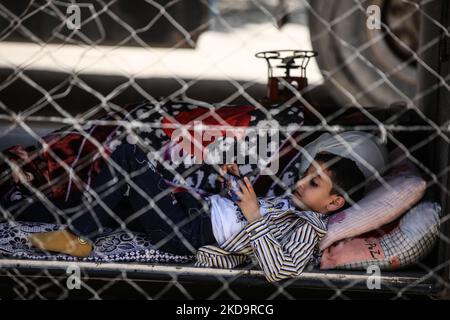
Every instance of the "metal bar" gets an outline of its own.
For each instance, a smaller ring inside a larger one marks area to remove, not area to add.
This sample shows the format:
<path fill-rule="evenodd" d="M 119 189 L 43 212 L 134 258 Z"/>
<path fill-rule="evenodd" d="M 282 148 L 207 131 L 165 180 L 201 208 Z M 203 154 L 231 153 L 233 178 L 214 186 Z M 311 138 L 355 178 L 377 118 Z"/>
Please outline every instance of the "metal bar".
<path fill-rule="evenodd" d="M 417 101 L 420 109 L 422 106 L 428 117 L 438 125 L 446 123 L 450 118 L 450 111 L 448 105 L 444 105 L 445 101 L 439 92 L 446 89 L 439 85 L 440 79 L 431 72 L 444 76 L 441 69 L 442 41 L 437 41 L 434 45 L 421 53 L 419 57 L 422 61 L 418 62 L 418 83 L 416 93 L 425 92 L 429 92 Z M 419 40 L 419 49 L 437 37 L 443 37 L 443 31 L 438 24 L 447 25 L 449 21 L 445 22 L 443 13 L 449 9 L 447 1 L 438 0 L 428 2 L 422 5 L 420 21 L 421 25 Z M 430 146 L 430 151 L 428 154 L 428 161 L 433 172 L 441 172 L 450 165 L 449 160 L 449 145 L 442 139 L 437 139 Z M 448 260 L 450 248 L 448 243 L 441 239 L 439 246 L 439 254 L 437 263 L 441 264 Z M 440 193 L 436 190 L 438 196 L 437 200 L 441 203 L 444 214 L 449 215 L 449 210 L 450 198 L 442 189 Z M 450 234 L 450 228 L 447 222 L 441 225 L 441 233 L 448 237 Z M 439 176 L 441 185 L 450 187 L 448 174 Z M 448 280 L 449 269 L 446 267 L 440 272 L 440 276 Z M 434 85 L 436 89 L 431 89 Z M 444 133 L 448 136 L 448 132 Z"/>
<path fill-rule="evenodd" d="M 142 280 L 161 280 L 170 281 L 175 276 L 178 282 L 186 281 L 194 281 L 200 284 L 219 283 L 221 279 L 225 279 L 234 285 L 269 286 L 274 286 L 266 280 L 262 271 L 258 270 L 201 268 L 190 265 L 165 265 L 122 263 L 103 263 L 59 261 L 39 261 L 15 259 L 1 259 L 0 264 L 0 270 L 15 269 L 21 272 L 34 271 L 45 269 L 49 272 L 65 272 L 69 266 L 77 265 L 84 273 L 89 274 L 89 279 L 122 273 L 126 273 L 128 277 L 132 276 Z M 323 284 L 332 284 L 347 291 L 368 291 L 367 281 L 370 275 L 362 271 L 318 271 L 306 271 L 295 279 L 280 284 L 288 288 L 301 288 L 330 289 Z M 420 272 L 410 273 L 403 271 L 383 272 L 380 278 L 381 288 L 375 292 L 395 292 L 402 289 L 405 293 L 418 294 L 435 294 L 437 290 L 432 276 Z"/>

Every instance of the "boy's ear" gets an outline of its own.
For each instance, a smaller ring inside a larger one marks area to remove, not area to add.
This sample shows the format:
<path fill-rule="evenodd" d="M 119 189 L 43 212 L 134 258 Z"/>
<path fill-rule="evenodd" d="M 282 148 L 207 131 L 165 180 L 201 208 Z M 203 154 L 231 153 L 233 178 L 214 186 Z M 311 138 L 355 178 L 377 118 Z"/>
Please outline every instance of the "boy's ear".
<path fill-rule="evenodd" d="M 342 207 L 344 206 L 346 201 L 344 197 L 340 195 L 333 195 L 333 200 L 328 203 L 327 208 L 328 212 L 334 212 L 338 210 Z"/>

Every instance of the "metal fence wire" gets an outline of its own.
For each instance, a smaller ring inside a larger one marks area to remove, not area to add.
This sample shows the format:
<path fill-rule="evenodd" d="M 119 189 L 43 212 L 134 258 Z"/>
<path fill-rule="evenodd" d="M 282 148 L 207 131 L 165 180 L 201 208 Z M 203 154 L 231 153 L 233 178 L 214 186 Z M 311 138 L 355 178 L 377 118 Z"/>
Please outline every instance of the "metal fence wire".
<path fill-rule="evenodd" d="M 247 299 L 300 299 L 314 297 L 345 299 L 379 295 L 395 300 L 418 296 L 448 298 L 450 248 L 447 204 L 449 192 L 449 3 L 442 0 L 156 0 L 125 1 L 119 0 L 25 0 L 0 2 L 0 167 L 0 293 L 1 299 L 62 299 L 78 297 L 90 299 L 125 297 L 152 299 Z M 298 218 L 287 228 L 294 208 L 280 210 L 277 200 L 295 198 L 305 165 L 315 157 L 307 146 L 327 132 L 365 174 L 365 180 L 349 189 L 334 185 L 349 206 L 320 218 L 329 232 L 309 248 L 296 244 L 312 235 L 293 231 L 303 225 Z M 221 165 L 234 162 L 250 180 L 258 197 L 277 199 L 260 202 L 260 213 L 267 209 L 261 220 L 249 222 L 236 203 L 228 199 L 218 210 L 211 194 L 234 195 L 218 181 Z M 344 131 L 369 132 L 387 151 L 387 165 L 380 169 L 373 158 L 365 158 L 345 136 Z M 30 235 L 54 235 L 48 243 L 72 245 L 70 253 L 31 242 Z M 254 235 L 247 226 L 264 221 Z M 236 212 L 237 223 L 227 218 L 229 210 Z M 92 245 L 93 250 L 83 256 L 78 250 Z M 291 212 L 280 220 L 272 212 Z M 363 198 L 355 198 L 358 190 L 365 190 Z"/>

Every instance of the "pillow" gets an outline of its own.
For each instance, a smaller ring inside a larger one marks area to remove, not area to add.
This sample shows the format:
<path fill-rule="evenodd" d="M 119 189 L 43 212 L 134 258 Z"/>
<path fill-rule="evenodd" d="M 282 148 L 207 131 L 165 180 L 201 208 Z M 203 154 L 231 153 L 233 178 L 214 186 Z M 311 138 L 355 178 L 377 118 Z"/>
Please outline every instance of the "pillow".
<path fill-rule="evenodd" d="M 370 133 L 361 131 L 346 131 L 341 133 L 337 133 L 333 135 L 328 132 L 324 133 L 315 140 L 304 147 L 304 156 L 301 163 L 301 172 L 306 172 L 312 161 L 318 153 L 323 151 L 353 160 L 366 178 L 373 176 L 376 173 L 381 174 L 385 168 L 388 161 L 388 155 L 386 147 L 379 140 L 376 136 Z"/>
<path fill-rule="evenodd" d="M 419 204 L 410 210 L 401 218 L 390 224 L 385 226 L 379 230 L 364 234 L 357 237 L 340 241 L 327 248 L 323 253 L 320 265 L 320 269 L 331 269 L 335 268 L 348 269 L 365 269 L 372 265 L 376 265 L 385 270 L 393 270 L 413 264 L 430 252 L 439 233 L 439 217 L 441 210 L 440 204 L 429 202 L 424 202 Z"/>
<path fill-rule="evenodd" d="M 320 249 L 323 250 L 338 241 L 344 239 L 356 236 L 372 230 L 375 230 L 388 223 L 393 221 L 409 209 L 423 197 L 426 187 L 426 182 L 421 176 L 417 169 L 411 161 L 406 159 L 393 166 L 383 178 L 382 182 L 378 181 L 367 187 L 368 191 L 364 198 L 359 201 L 354 205 L 344 210 L 330 216 L 328 223 L 328 231 L 326 235 L 320 243 Z M 395 150 L 391 155 L 395 154 Z"/>

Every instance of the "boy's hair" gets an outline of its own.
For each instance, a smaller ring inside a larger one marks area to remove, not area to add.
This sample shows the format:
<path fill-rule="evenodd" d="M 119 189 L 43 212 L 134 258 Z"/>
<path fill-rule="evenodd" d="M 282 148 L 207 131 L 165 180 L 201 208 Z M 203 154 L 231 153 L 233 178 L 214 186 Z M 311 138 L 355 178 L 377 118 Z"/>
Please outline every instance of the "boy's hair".
<path fill-rule="evenodd" d="M 364 196 L 365 190 L 364 186 L 365 176 L 353 160 L 335 155 L 330 153 L 317 153 L 314 160 L 325 164 L 327 170 L 331 171 L 331 179 L 333 186 L 330 194 L 337 194 L 345 197 L 345 193 L 354 202 L 359 201 Z M 352 205 L 347 200 L 344 206 L 338 210 L 346 209 Z"/>

